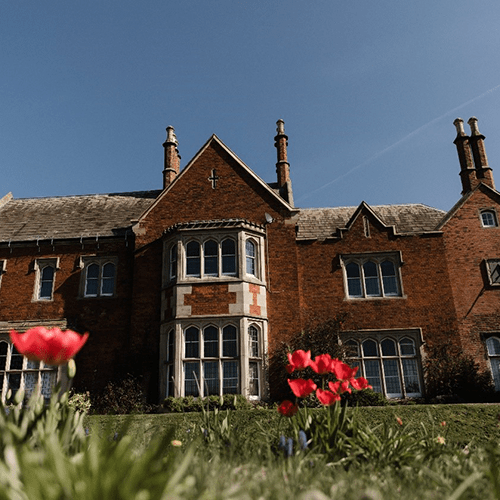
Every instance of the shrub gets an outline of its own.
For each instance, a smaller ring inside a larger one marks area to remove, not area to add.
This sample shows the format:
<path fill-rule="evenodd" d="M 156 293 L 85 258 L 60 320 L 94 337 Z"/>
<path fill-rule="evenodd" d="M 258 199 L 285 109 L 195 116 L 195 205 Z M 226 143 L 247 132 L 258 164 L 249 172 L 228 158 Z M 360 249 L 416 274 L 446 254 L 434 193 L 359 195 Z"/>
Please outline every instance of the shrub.
<path fill-rule="evenodd" d="M 223 410 L 250 409 L 253 405 L 242 395 L 234 395 L 226 394 L 222 396 L 210 396 L 203 398 L 196 398 L 192 396 L 182 397 L 169 397 L 164 400 L 163 405 L 164 410 L 169 413 L 180 413 L 206 411 Z"/>
<path fill-rule="evenodd" d="M 71 390 L 69 394 L 68 405 L 73 411 L 88 413 L 91 407 L 91 403 L 90 394 L 88 391 L 84 393 L 77 393 Z"/>
<path fill-rule="evenodd" d="M 152 411 L 152 406 L 146 403 L 146 399 L 141 386 L 137 380 L 130 373 L 126 378 L 119 382 L 109 382 L 102 393 L 95 397 L 92 402 L 92 407 L 93 413 L 102 414 L 129 414 L 148 413 Z"/>
<path fill-rule="evenodd" d="M 424 369 L 426 384 L 426 399 L 435 402 L 475 402 L 487 400 L 492 396 L 493 392 L 491 377 L 488 373 L 480 372 L 478 364 L 470 357 L 464 354 L 457 348 L 450 344 L 433 347 L 429 350 Z"/>

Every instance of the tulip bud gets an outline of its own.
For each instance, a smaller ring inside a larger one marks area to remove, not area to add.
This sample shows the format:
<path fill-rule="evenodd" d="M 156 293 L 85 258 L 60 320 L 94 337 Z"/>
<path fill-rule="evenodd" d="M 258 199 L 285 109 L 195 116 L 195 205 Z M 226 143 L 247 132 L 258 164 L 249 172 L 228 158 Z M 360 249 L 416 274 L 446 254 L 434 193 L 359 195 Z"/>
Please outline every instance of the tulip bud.
<path fill-rule="evenodd" d="M 18 404 L 22 403 L 24 399 L 25 393 L 24 389 L 19 389 L 16 393 L 14 397 L 14 404 L 18 405 Z"/>
<path fill-rule="evenodd" d="M 67 369 L 68 377 L 69 379 L 73 379 L 76 373 L 76 364 L 73 358 L 68 361 Z"/>

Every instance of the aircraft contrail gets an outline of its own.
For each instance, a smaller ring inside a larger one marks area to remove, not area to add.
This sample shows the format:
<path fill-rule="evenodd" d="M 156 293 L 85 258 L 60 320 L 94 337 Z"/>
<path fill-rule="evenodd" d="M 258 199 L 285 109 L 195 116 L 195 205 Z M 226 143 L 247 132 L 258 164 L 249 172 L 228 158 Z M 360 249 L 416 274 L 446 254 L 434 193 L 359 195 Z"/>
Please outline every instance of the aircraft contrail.
<path fill-rule="evenodd" d="M 454 113 L 464 107 L 478 100 L 500 88 L 500 84 L 450 110 L 419 127 L 401 139 L 382 150 L 376 153 L 366 160 L 339 176 L 320 187 L 300 197 L 297 201 L 307 198 L 322 190 L 358 170 L 389 151 L 395 148 L 410 138 L 416 135 L 424 129 L 449 115 Z"/>

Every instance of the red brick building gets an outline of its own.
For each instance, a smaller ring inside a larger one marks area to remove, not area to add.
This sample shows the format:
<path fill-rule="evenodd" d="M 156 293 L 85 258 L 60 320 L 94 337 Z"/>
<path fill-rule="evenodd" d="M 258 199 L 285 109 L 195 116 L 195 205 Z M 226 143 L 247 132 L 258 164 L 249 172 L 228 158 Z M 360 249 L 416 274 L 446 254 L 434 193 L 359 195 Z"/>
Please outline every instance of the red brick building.
<path fill-rule="evenodd" d="M 268 364 L 279 344 L 314 321 L 345 314 L 343 340 L 357 351 L 356 362 L 375 389 L 390 397 L 413 397 L 425 393 L 421 363 L 429 346 L 451 343 L 473 357 L 483 370 L 490 371 L 500 391 L 500 230 L 498 222 L 500 195 L 495 189 L 476 118 L 470 118 L 471 135 L 465 133 L 461 119 L 455 122 L 463 195 L 448 213 L 420 204 L 331 208 L 301 209 L 294 206 L 284 123 L 280 119 L 275 140 L 277 151 L 276 182 L 265 183 L 214 134 L 182 170 L 173 127 L 167 127 L 162 190 L 155 191 L 15 200 L 10 193 L 0 199 L 0 395 L 23 385 L 30 392 L 38 383 L 47 395 L 57 375 L 51 368 L 24 360 L 9 344 L 9 329 L 23 331 L 34 325 L 57 326 L 91 334 L 88 343 L 78 356 L 77 388 L 95 391 L 129 373 L 141 376 L 151 400 L 160 400 L 169 395 L 198 395 L 198 381 L 203 394 L 241 393 L 251 398 L 267 398 L 274 382 L 268 378 Z"/>

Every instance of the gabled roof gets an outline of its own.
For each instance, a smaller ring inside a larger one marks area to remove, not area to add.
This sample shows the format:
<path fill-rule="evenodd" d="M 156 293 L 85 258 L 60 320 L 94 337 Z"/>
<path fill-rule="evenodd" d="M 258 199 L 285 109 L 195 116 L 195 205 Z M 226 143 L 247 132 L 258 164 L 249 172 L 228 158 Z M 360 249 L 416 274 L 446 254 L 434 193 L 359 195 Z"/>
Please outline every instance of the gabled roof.
<path fill-rule="evenodd" d="M 213 134 L 204 145 L 200 149 L 190 161 L 175 178 L 173 182 L 165 189 L 157 199 L 147 210 L 142 216 L 141 220 L 145 218 L 149 213 L 168 193 L 177 183 L 179 183 L 197 160 L 210 145 L 214 142 L 218 144 L 222 148 L 259 184 L 267 191 L 281 204 L 290 212 L 296 212 L 297 210 L 279 195 L 279 191 L 268 184 L 256 174 L 229 148 L 214 134 Z"/>
<path fill-rule="evenodd" d="M 441 230 L 445 225 L 455 214 L 466 202 L 476 191 L 481 190 L 490 195 L 496 198 L 500 203 L 500 193 L 488 185 L 481 182 L 473 189 L 464 194 L 450 210 L 446 214 L 437 227 L 438 230 Z"/>
<path fill-rule="evenodd" d="M 14 242 L 40 240 L 81 238 L 98 236 L 103 237 L 123 235 L 131 226 L 131 220 L 137 220 L 140 216 L 153 202 L 160 193 L 160 190 L 150 191 L 122 193 L 42 198 L 18 199 L 9 198 L 0 208 L 0 242 Z"/>
<path fill-rule="evenodd" d="M 367 208 L 387 227 L 393 226 L 396 234 L 405 235 L 433 232 L 446 214 L 444 211 L 421 204 L 413 204 L 370 206 L 363 202 L 359 207 L 346 207 L 324 208 L 301 209 L 297 221 L 297 239 L 302 240 L 336 238 L 340 237 L 340 230 L 347 229 L 355 214 L 363 207 Z"/>

